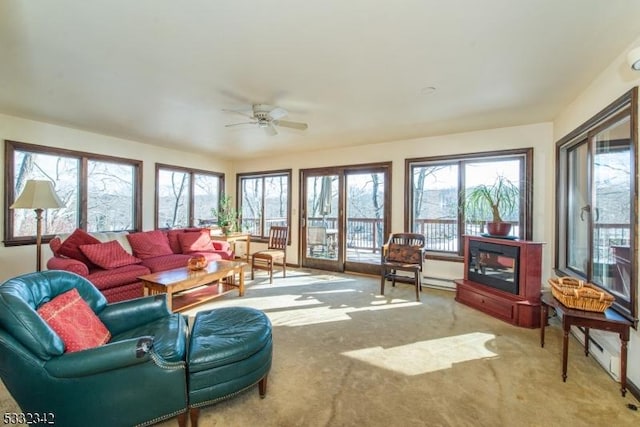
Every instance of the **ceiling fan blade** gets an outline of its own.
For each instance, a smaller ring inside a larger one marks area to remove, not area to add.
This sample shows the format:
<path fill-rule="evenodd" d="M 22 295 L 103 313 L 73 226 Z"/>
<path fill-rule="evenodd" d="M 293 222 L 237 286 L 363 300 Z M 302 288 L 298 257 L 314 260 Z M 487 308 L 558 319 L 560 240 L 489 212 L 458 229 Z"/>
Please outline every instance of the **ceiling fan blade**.
<path fill-rule="evenodd" d="M 308 128 L 308 124 L 306 123 L 288 121 L 280 120 L 275 120 L 274 119 L 273 124 L 284 127 L 296 129 L 301 130 L 305 130 Z"/>
<path fill-rule="evenodd" d="M 236 110 L 226 109 L 222 109 L 223 112 L 240 114 L 241 115 L 248 118 L 252 119 L 254 118 L 251 114 Z"/>
<path fill-rule="evenodd" d="M 284 109 L 280 107 L 276 107 L 271 110 L 270 110 L 268 114 L 271 119 L 276 120 L 287 116 L 288 112 Z"/>
<path fill-rule="evenodd" d="M 278 134 L 278 133 L 275 127 L 270 123 L 266 126 L 263 126 L 263 128 L 266 134 L 270 136 L 274 136 Z"/>
<path fill-rule="evenodd" d="M 250 122 L 243 122 L 230 124 L 226 124 L 225 127 L 230 127 L 242 125 L 253 124 L 251 125 L 258 123 L 254 121 Z"/>

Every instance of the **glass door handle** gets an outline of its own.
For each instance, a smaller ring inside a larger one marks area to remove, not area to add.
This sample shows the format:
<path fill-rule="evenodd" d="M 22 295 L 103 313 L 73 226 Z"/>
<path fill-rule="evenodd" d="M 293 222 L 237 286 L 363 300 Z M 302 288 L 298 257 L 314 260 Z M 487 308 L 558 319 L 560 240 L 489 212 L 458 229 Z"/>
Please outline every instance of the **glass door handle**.
<path fill-rule="evenodd" d="M 590 205 L 586 205 L 582 207 L 580 211 L 580 219 L 581 221 L 585 221 L 584 214 L 585 212 L 590 213 L 591 211 L 591 207 Z"/>

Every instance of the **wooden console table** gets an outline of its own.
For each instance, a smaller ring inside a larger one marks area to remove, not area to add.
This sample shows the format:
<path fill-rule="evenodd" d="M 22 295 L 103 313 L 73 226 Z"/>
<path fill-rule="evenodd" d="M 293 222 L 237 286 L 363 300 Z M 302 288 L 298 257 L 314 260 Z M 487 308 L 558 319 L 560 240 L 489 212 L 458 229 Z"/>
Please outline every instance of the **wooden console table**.
<path fill-rule="evenodd" d="M 589 330 L 590 328 L 619 333 L 621 343 L 620 370 L 620 382 L 622 395 L 624 398 L 626 391 L 627 344 L 629 340 L 630 327 L 632 323 L 611 309 L 607 309 L 604 313 L 594 312 L 569 308 L 565 306 L 560 302 L 550 293 L 544 292 L 541 297 L 541 326 L 540 339 L 541 347 L 544 347 L 544 341 L 545 327 L 548 317 L 548 308 L 551 306 L 562 319 L 563 335 L 563 361 L 562 374 L 563 382 L 566 382 L 567 375 L 568 349 L 568 337 L 571 326 L 583 327 L 585 336 L 584 341 L 584 347 L 585 355 L 589 356 Z"/>
<path fill-rule="evenodd" d="M 236 242 L 241 241 L 239 242 L 244 242 L 246 251 L 245 255 L 247 264 L 248 262 L 249 264 L 251 255 L 250 252 L 250 247 L 251 235 L 248 233 L 242 233 L 236 232 L 238 233 L 231 233 L 227 235 L 221 234 L 223 235 L 211 235 L 212 240 L 226 241 L 234 245 L 234 253 L 235 251 L 235 246 Z"/>

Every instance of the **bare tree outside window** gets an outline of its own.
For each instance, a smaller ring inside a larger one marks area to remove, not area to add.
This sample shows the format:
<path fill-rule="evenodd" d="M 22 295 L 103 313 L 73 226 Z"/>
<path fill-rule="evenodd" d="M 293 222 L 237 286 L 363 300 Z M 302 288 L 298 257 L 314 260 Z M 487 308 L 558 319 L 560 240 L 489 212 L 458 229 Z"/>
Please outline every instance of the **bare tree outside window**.
<path fill-rule="evenodd" d="M 59 209 L 45 210 L 43 214 L 43 236 L 46 240 L 50 236 L 72 232 L 76 228 L 93 231 L 137 230 L 140 226 L 140 170 L 142 161 L 120 158 L 5 140 L 6 155 L 5 182 L 14 200 L 22 191 L 27 181 L 32 179 L 47 180 L 53 184 L 54 190 L 65 206 Z M 6 206 L 5 213 L 6 224 L 5 231 L 5 246 L 29 244 L 35 241 L 36 227 L 35 215 L 33 211 L 25 209 L 13 210 Z"/>
<path fill-rule="evenodd" d="M 289 225 L 290 199 L 290 171 L 283 172 L 273 172 L 262 174 L 238 174 L 238 181 L 241 222 L 241 230 L 259 238 L 268 238 L 270 226 L 284 226 Z"/>
<path fill-rule="evenodd" d="M 462 235 L 467 234 L 479 235 L 484 232 L 485 222 L 481 220 L 472 220 L 466 217 L 464 207 L 461 202 L 465 193 L 476 186 L 494 182 L 497 176 L 504 176 L 524 189 L 523 195 L 531 188 L 527 184 L 531 171 L 526 169 L 528 156 L 531 156 L 531 149 L 523 149 L 472 155 L 449 156 L 430 159 L 408 159 L 407 163 L 409 184 L 411 188 L 409 218 L 410 231 L 426 235 L 426 247 L 428 251 L 458 254 L 462 253 Z M 530 223 L 529 206 L 523 205 L 529 198 L 525 196 L 521 197 L 518 209 L 505 220 L 512 224 L 512 235 L 525 239 L 526 229 L 523 225 L 523 219 L 526 224 Z"/>
<path fill-rule="evenodd" d="M 175 228 L 208 226 L 215 222 L 212 212 L 217 209 L 224 181 L 224 174 L 168 165 L 156 164 L 156 228 L 166 229 Z"/>
<path fill-rule="evenodd" d="M 347 187 L 347 217 L 346 242 L 348 248 L 379 248 L 384 242 L 383 230 L 384 204 L 384 173 L 380 172 L 375 173 L 365 172 L 351 172 L 346 175 Z M 347 255 L 347 260 L 352 260 L 350 251 Z"/>
<path fill-rule="evenodd" d="M 218 207 L 220 196 L 220 180 L 219 176 L 196 173 L 193 175 L 194 187 L 193 195 L 194 211 L 195 225 L 212 220 L 212 211 Z"/>
<path fill-rule="evenodd" d="M 79 168 L 79 159 L 21 151 L 16 151 L 14 157 L 14 167 L 16 171 L 14 189 L 14 194 L 19 195 L 22 191 L 27 181 L 33 179 L 49 180 L 53 183 L 54 189 L 64 204 L 64 208 L 53 210 L 45 210 L 43 214 L 42 231 L 43 235 L 51 235 L 71 232 L 78 225 L 77 204 L 77 187 Z M 32 236 L 36 234 L 36 228 L 35 213 L 31 210 L 22 209 L 11 211 L 14 216 L 13 236 L 18 237 Z"/>
<path fill-rule="evenodd" d="M 158 224 L 160 228 L 173 228 L 186 227 L 190 224 L 189 199 L 190 175 L 185 172 L 166 170 L 159 170 L 157 175 L 158 199 Z"/>
<path fill-rule="evenodd" d="M 89 161 L 87 175 L 88 188 L 87 213 L 87 231 L 115 231 L 131 229 L 134 223 L 135 202 L 133 189 L 135 180 L 135 171 L 134 166 L 102 161 Z"/>
<path fill-rule="evenodd" d="M 246 177 L 241 180 L 241 207 L 240 211 L 241 221 L 241 229 L 246 231 L 255 236 L 262 236 L 261 227 L 263 215 L 262 208 L 263 199 L 262 194 L 262 178 L 254 178 Z"/>

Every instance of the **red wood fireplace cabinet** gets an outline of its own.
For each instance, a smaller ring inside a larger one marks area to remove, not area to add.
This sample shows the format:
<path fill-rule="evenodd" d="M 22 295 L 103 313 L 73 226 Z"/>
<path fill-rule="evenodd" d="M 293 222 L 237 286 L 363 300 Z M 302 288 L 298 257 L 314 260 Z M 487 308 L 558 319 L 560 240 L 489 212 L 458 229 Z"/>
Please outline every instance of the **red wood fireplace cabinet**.
<path fill-rule="evenodd" d="M 535 328 L 540 327 L 541 260 L 543 243 L 528 241 L 476 236 L 464 236 L 464 279 L 455 280 L 456 286 L 456 301 L 477 309 L 492 316 L 520 327 Z"/>

